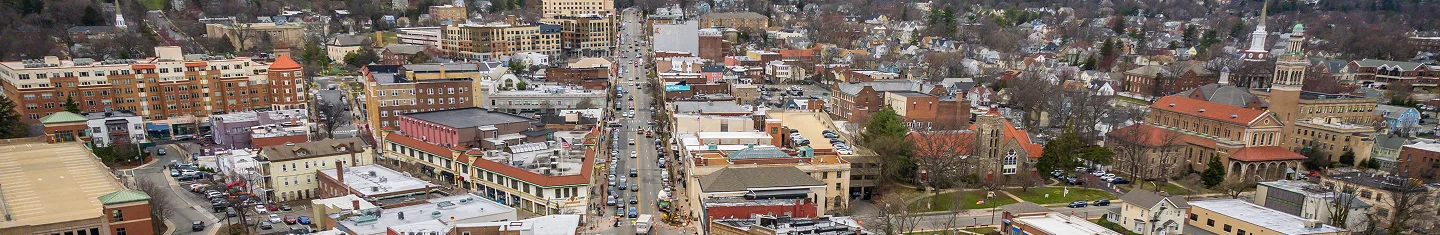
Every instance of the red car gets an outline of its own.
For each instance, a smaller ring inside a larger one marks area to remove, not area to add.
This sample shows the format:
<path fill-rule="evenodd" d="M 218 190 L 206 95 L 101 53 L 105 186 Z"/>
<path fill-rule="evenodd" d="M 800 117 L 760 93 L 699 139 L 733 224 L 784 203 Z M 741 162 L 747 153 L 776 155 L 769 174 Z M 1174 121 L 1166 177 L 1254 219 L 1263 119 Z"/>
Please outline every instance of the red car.
<path fill-rule="evenodd" d="M 277 204 L 270 204 L 266 206 L 266 207 L 268 211 L 279 211 L 279 205 Z"/>
<path fill-rule="evenodd" d="M 283 218 L 284 223 L 289 224 L 296 224 L 297 222 L 297 217 L 296 217 L 293 215 L 285 215 L 284 220 Z"/>

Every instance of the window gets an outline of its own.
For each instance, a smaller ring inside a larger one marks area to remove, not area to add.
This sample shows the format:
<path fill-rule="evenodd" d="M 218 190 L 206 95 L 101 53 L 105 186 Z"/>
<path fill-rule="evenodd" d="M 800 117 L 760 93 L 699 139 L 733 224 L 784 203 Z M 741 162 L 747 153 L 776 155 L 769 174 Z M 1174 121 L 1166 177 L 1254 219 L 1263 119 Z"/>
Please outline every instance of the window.
<path fill-rule="evenodd" d="M 1230 225 L 1226 224 L 1227 225 L 1223 225 L 1223 231 L 1228 232 L 1229 232 L 1233 229 L 1232 228 Z"/>
<path fill-rule="evenodd" d="M 1214 227 L 1214 220 L 1212 219 L 1207 219 L 1206 224 L 1207 226 Z"/>
<path fill-rule="evenodd" d="M 1236 234 L 1239 235 L 1245 235 L 1247 234 L 1244 229 L 1239 229 Z"/>
<path fill-rule="evenodd" d="M 119 222 L 124 221 L 123 215 L 121 210 L 117 209 L 116 210 L 112 210 L 112 222 Z"/>
<path fill-rule="evenodd" d="M 125 228 L 116 228 L 115 233 L 113 234 L 118 235 L 127 235 Z"/>
<path fill-rule="evenodd" d="M 1193 214 L 1190 214 L 1190 220 L 1193 221 L 1198 221 L 1198 216 L 1199 215 L 1191 213 Z"/>

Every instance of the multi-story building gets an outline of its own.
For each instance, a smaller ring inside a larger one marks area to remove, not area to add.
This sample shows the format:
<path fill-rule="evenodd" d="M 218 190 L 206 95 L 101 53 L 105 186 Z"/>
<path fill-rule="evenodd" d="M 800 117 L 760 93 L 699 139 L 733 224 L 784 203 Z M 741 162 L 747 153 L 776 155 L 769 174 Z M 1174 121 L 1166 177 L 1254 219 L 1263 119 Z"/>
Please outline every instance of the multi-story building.
<path fill-rule="evenodd" d="M 463 22 L 469 17 L 465 6 L 458 6 L 446 4 L 447 5 L 429 6 L 429 13 L 432 20 L 442 21 Z"/>
<path fill-rule="evenodd" d="M 486 150 L 497 150 L 507 146 L 525 143 L 545 142 L 547 135 L 530 135 L 535 133 L 534 127 L 538 120 L 504 112 L 496 112 L 479 108 L 469 107 L 464 108 L 412 113 L 404 114 L 399 118 L 397 131 L 408 136 L 449 148 L 458 148 Z"/>
<path fill-rule="evenodd" d="M 502 221 L 516 221 L 519 217 L 516 209 L 492 200 L 485 200 L 473 193 L 463 193 L 458 195 L 444 196 L 427 194 L 413 199 L 414 203 L 406 206 L 374 208 L 353 210 L 330 214 L 318 219 L 325 220 L 327 224 L 333 224 L 333 228 L 323 228 L 334 232 L 325 234 L 376 235 L 403 234 L 449 234 L 450 229 L 464 224 L 483 223 Z M 372 216 L 353 216 L 367 214 Z M 458 232 L 452 234 L 464 234 Z"/>
<path fill-rule="evenodd" d="M 552 1 L 542 1 L 541 9 L 542 13 L 542 18 L 552 18 L 556 16 L 596 15 L 605 16 L 611 16 L 615 14 L 615 7 L 613 1 L 597 0 L 556 0 Z"/>
<path fill-rule="evenodd" d="M 808 231 L 824 231 L 842 234 L 849 232 L 849 234 L 866 235 L 871 234 L 863 230 L 858 221 L 851 217 L 803 218 L 796 218 L 792 216 L 774 215 L 753 215 L 746 217 L 712 220 L 707 226 L 710 235 L 777 235 L 790 234 Z M 776 223 L 761 223 L 758 221 L 772 221 Z"/>
<path fill-rule="evenodd" d="M 410 64 L 412 58 L 418 54 L 422 54 L 430 56 L 437 56 L 434 54 L 428 54 L 426 50 L 433 47 L 427 46 L 404 44 L 392 44 L 384 47 L 380 50 L 381 58 L 379 64 L 396 65 Z"/>
<path fill-rule="evenodd" d="M 1339 162 L 1345 165 L 1357 165 L 1366 161 L 1370 158 L 1371 149 L 1374 145 L 1374 127 L 1364 126 L 1345 123 L 1334 117 L 1328 118 L 1321 118 L 1317 117 L 1309 120 L 1303 119 L 1292 122 L 1295 127 L 1294 132 L 1285 135 L 1292 146 L 1305 147 L 1320 151 L 1331 162 Z M 1348 152 L 1354 155 L 1352 162 L 1341 162 L 1339 157 Z"/>
<path fill-rule="evenodd" d="M 398 126 L 396 120 L 401 114 L 417 112 L 474 107 L 475 101 L 481 99 L 479 91 L 487 79 L 497 79 L 498 73 L 504 73 L 499 63 L 480 63 L 417 64 L 405 65 L 371 65 L 362 69 L 362 77 L 366 92 L 364 100 L 369 129 L 378 138 L 380 129 Z"/>
<path fill-rule="evenodd" d="M 582 230 L 581 223 L 583 215 L 574 215 L 561 214 L 557 215 L 548 215 L 510 221 L 499 221 L 480 223 L 457 223 L 451 229 L 449 234 L 486 234 L 490 232 L 496 232 L 503 234 L 579 234 L 575 231 Z M 403 231 L 390 230 L 397 234 Z"/>
<path fill-rule="evenodd" d="M 1386 131 L 1393 133 L 1399 133 L 1408 131 L 1413 133 L 1415 129 L 1419 127 L 1421 116 L 1420 112 L 1416 108 L 1399 106 L 1385 105 L 1374 105 L 1373 107 L 1376 118 L 1375 120 L 1384 122 L 1386 127 Z"/>
<path fill-rule="evenodd" d="M 550 82 L 569 85 L 578 85 L 588 89 L 603 89 L 607 86 L 610 75 L 613 72 L 608 63 L 596 63 L 594 64 L 562 64 L 565 66 L 552 67 L 545 69 L 545 79 Z"/>
<path fill-rule="evenodd" d="M 1121 196 L 1122 205 L 1118 208 L 1111 210 L 1112 214 L 1108 217 L 1110 221 L 1121 225 L 1130 231 L 1143 235 L 1181 234 L 1185 221 L 1186 213 L 1189 207 L 1188 201 L 1182 196 L 1168 196 L 1155 192 L 1142 189 L 1135 189 Z"/>
<path fill-rule="evenodd" d="M 1124 90 L 1130 93 L 1147 97 L 1162 96 L 1169 95 L 1196 88 L 1217 80 L 1214 72 L 1204 68 L 1200 62 L 1192 61 L 1180 61 L 1181 65 L 1175 66 L 1148 65 L 1133 69 L 1124 72 Z M 1183 68 L 1183 71 L 1167 71 L 1174 68 Z"/>
<path fill-rule="evenodd" d="M 712 28 L 702 28 L 697 32 L 698 48 L 696 55 L 704 59 L 714 62 L 722 62 L 728 54 L 730 46 L 728 41 L 726 41 L 720 29 Z"/>
<path fill-rule="evenodd" d="M 946 94 L 944 88 L 918 82 L 905 80 L 850 83 L 837 83 L 832 86 L 830 100 L 826 103 L 828 112 L 839 119 L 855 122 L 860 120 L 861 124 L 869 118 L 869 113 L 878 111 L 884 103 L 884 93 L 890 92 L 909 91 L 930 94 Z"/>
<path fill-rule="evenodd" d="M 318 175 L 320 171 L 335 169 L 341 165 L 352 166 L 370 165 L 374 163 L 371 147 L 359 138 L 348 138 L 346 139 L 329 139 L 317 141 L 270 146 L 261 149 L 259 161 L 263 162 L 261 172 L 264 177 L 264 184 L 269 190 L 270 195 L 266 195 L 272 201 L 282 202 L 305 199 L 313 199 L 320 198 Z"/>
<path fill-rule="evenodd" d="M 722 13 L 708 13 L 704 14 L 699 17 L 699 28 L 705 28 L 718 27 L 733 28 L 745 31 L 758 31 L 763 30 L 768 26 L 769 18 L 761 14 L 753 12 L 724 12 Z"/>
<path fill-rule="evenodd" d="M 377 203 L 386 208 L 394 208 L 408 206 L 423 202 L 418 200 L 411 200 L 412 197 L 423 197 L 435 191 L 439 191 L 437 186 L 432 183 L 406 175 L 398 171 L 378 165 L 363 165 L 350 167 L 338 163 L 333 170 L 318 170 L 318 198 L 331 198 L 352 195 L 367 200 L 366 203 Z"/>
<path fill-rule="evenodd" d="M 815 218 L 827 211 L 831 205 L 828 200 L 842 200 L 847 195 L 834 195 L 826 193 L 829 186 L 817 178 L 824 177 L 828 179 L 840 177 L 824 172 L 819 177 L 807 173 L 795 166 L 746 166 L 716 167 L 712 166 L 705 175 L 692 177 L 693 183 L 691 201 L 699 202 L 700 206 L 692 206 L 692 212 L 701 216 L 703 222 L 728 218 L 746 217 L 755 214 L 787 215 L 799 218 Z M 726 159 L 702 159 L 706 162 L 715 161 L 726 162 Z"/>
<path fill-rule="evenodd" d="M 239 112 L 208 117 L 212 126 L 210 133 L 215 144 L 232 148 L 254 148 L 252 136 L 256 127 L 265 127 L 285 123 L 301 123 L 308 122 L 309 112 L 303 109 L 293 109 L 289 110 L 255 111 Z M 297 141 L 296 143 L 305 141 Z"/>
<path fill-rule="evenodd" d="M 1332 94 L 1308 91 L 1300 91 L 1299 99 L 1292 103 L 1276 103 L 1271 97 L 1271 91 L 1257 89 L 1249 91 L 1267 108 L 1279 105 L 1292 105 L 1298 108 L 1294 120 L 1305 120 L 1317 118 L 1334 118 L 1341 122 L 1359 125 L 1369 126 L 1377 122 L 1374 111 L 1377 106 L 1378 99 L 1346 94 Z M 1229 99 L 1217 96 L 1228 96 L 1225 94 L 1212 94 L 1212 101 Z M 1237 96 L 1247 96 L 1242 94 Z"/>
<path fill-rule="evenodd" d="M 560 46 L 566 55 L 597 57 L 611 56 L 615 39 L 614 15 L 558 15 L 541 19 L 542 23 L 560 26 L 561 35 Z M 579 0 L 585 2 L 590 0 Z"/>
<path fill-rule="evenodd" d="M 1354 80 L 1364 83 L 1388 84 L 1397 83 L 1408 83 L 1420 86 L 1435 86 L 1440 80 L 1440 70 L 1433 66 L 1420 63 L 1369 59 L 1364 59 L 1350 62 L 1346 69 L 1353 74 Z"/>
<path fill-rule="evenodd" d="M 268 39 L 272 45 L 268 45 L 275 48 L 289 47 L 292 48 L 298 48 L 305 45 L 304 34 L 305 30 L 304 27 L 294 24 L 280 23 L 239 23 L 237 24 L 206 24 L 206 36 L 212 39 L 217 39 L 228 38 L 233 47 L 239 50 L 243 50 L 257 46 Z"/>
<path fill-rule="evenodd" d="M 452 57 L 459 58 L 466 58 L 484 61 L 492 61 L 508 57 L 520 52 L 536 52 L 551 56 L 558 56 L 562 49 L 562 26 L 554 24 L 536 24 L 519 22 L 514 16 L 509 16 L 506 22 L 494 22 L 482 24 L 455 24 L 443 26 L 442 31 L 441 49 Z"/>
<path fill-rule="evenodd" d="M 325 43 L 325 47 L 328 58 L 332 61 L 344 61 L 345 56 L 358 51 L 361 47 L 368 46 L 371 39 L 365 35 L 361 34 L 341 34 L 336 35 Z"/>
<path fill-rule="evenodd" d="M 67 29 L 71 41 L 77 43 L 85 43 L 102 40 L 114 39 L 120 33 L 126 29 L 114 26 L 103 25 L 101 26 L 74 26 Z"/>
<path fill-rule="evenodd" d="M 1304 218 L 1258 205 L 1238 199 L 1219 199 L 1217 200 L 1206 200 L 1189 202 L 1188 219 L 1183 230 L 1188 234 L 1227 234 L 1282 235 L 1343 235 L 1350 234 L 1348 231 L 1310 219 Z"/>
<path fill-rule="evenodd" d="M 1254 204 L 1306 219 L 1317 220 L 1323 223 L 1331 223 L 1334 216 L 1340 216 L 1335 213 L 1345 213 L 1345 226 L 1338 226 L 1356 230 L 1365 229 L 1365 217 L 1352 215 L 1368 215 L 1372 206 L 1360 200 L 1354 195 L 1324 188 L 1319 185 L 1305 181 L 1279 180 L 1280 181 L 1258 182 Z M 1339 211 L 1342 206 L 1347 208 L 1342 209 L 1349 212 Z M 1336 200 L 1350 200 L 1349 202 Z"/>
<path fill-rule="evenodd" d="M 495 86 L 501 85 L 497 83 L 482 91 L 483 93 L 481 102 L 478 106 L 499 111 L 515 113 L 526 111 L 537 111 L 541 113 L 553 113 L 557 110 L 563 109 L 596 108 L 604 107 L 607 93 L 603 89 L 588 89 L 580 87 L 550 85 L 542 84 L 529 84 L 530 88 L 522 90 L 518 89 L 503 89 Z"/>
<path fill-rule="evenodd" d="M 1117 148 L 1124 146 L 1138 147 L 1145 151 L 1132 151 L 1117 149 L 1118 155 L 1161 151 L 1154 148 L 1166 148 L 1165 156 L 1182 156 L 1178 159 L 1170 158 L 1158 161 L 1164 166 L 1184 162 L 1194 169 L 1203 169 L 1210 160 L 1216 157 L 1227 169 L 1228 177 L 1258 177 L 1262 179 L 1273 179 L 1292 174 L 1304 157 L 1281 146 L 1285 136 L 1282 130 L 1283 124 L 1273 112 L 1252 109 L 1178 96 L 1164 96 L 1150 106 L 1150 112 L 1144 123 L 1107 132 L 1106 147 Z M 1131 167 L 1116 167 L 1120 172 L 1128 172 Z M 1161 175 L 1184 173 L 1179 171 L 1172 171 Z M 1128 159 L 1131 157 L 1119 157 L 1116 159 Z"/>
<path fill-rule="evenodd" d="M 1049 212 L 1043 214 L 1012 217 L 1008 219 L 1012 224 L 1003 225 L 1007 228 L 1003 234 L 1010 235 L 1023 235 L 1027 234 L 1042 235 L 1120 235 L 1121 233 L 1109 229 L 1072 214 L 1066 214 L 1058 212 Z"/>
<path fill-rule="evenodd" d="M 1406 42 L 1420 51 L 1440 51 L 1440 31 L 1413 31 L 1405 34 L 1407 35 Z"/>
<path fill-rule="evenodd" d="M 148 142 L 145 126 L 143 118 L 127 110 L 109 110 L 107 111 L 86 113 L 85 115 L 88 121 L 86 122 L 92 142 L 98 147 L 102 147 L 114 145 L 119 145 L 136 144 Z"/>
<path fill-rule="evenodd" d="M 440 48 L 442 39 L 442 27 L 436 26 L 434 27 L 423 27 L 401 28 L 395 29 L 397 40 L 398 44 L 417 45 L 435 48 Z"/>
<path fill-rule="evenodd" d="M 1371 221 L 1371 225 L 1385 226 L 1397 216 L 1395 207 L 1400 205 L 1396 201 L 1396 193 L 1407 192 L 1418 194 L 1429 194 L 1430 199 L 1437 195 L 1437 188 L 1415 185 L 1421 183 L 1408 178 L 1364 172 L 1352 169 L 1344 168 L 1333 170 L 1328 174 L 1322 174 L 1318 183 L 1328 190 L 1337 191 L 1347 191 L 1358 196 L 1358 199 L 1371 206 L 1371 215 L 1375 216 L 1377 221 Z M 1426 202 L 1433 206 L 1435 202 Z"/>
<path fill-rule="evenodd" d="M 96 112 L 108 109 L 131 111 L 152 122 L 196 126 L 196 118 L 205 117 L 215 113 L 237 112 L 260 109 L 305 109 L 306 99 L 301 66 L 286 55 L 280 55 L 271 64 L 244 57 L 230 57 L 199 55 L 184 55 L 178 46 L 155 47 L 157 57 L 135 60 L 119 60 L 97 61 L 90 59 L 61 60 L 54 56 L 48 56 L 42 60 L 0 62 L 0 84 L 4 89 L 4 95 L 16 101 L 17 109 L 23 122 L 35 124 L 41 117 L 64 110 L 66 99 L 75 101 L 81 111 Z M 181 131 L 182 127 L 176 127 L 178 134 L 189 134 Z"/>
<path fill-rule="evenodd" d="M 885 105 L 893 109 L 913 127 L 924 129 L 963 129 L 970 124 L 970 111 L 969 102 L 962 102 L 953 95 L 939 96 L 911 91 L 885 92 Z"/>
<path fill-rule="evenodd" d="M 598 131 L 586 133 L 527 130 L 520 133 L 499 135 L 499 127 L 481 126 L 475 128 L 480 131 L 490 131 L 490 136 L 482 141 L 493 144 L 510 143 L 503 148 L 485 150 L 460 146 L 447 147 L 422 133 L 434 133 L 438 128 L 414 126 L 431 122 L 401 122 L 400 130 L 411 129 L 420 131 L 386 131 L 381 133 L 385 159 L 407 166 L 412 166 L 422 174 L 437 178 L 446 183 L 474 192 L 485 199 L 539 214 L 580 214 L 588 211 L 587 204 L 590 193 L 590 179 L 593 169 L 595 151 L 584 151 L 583 144 L 591 144 Z M 529 142 L 516 143 L 528 133 L 540 133 L 535 131 L 550 133 L 543 138 L 554 138 L 562 141 Z M 453 120 L 481 118 L 477 117 L 447 117 Z M 570 143 L 572 148 L 566 149 L 564 143 Z"/>
<path fill-rule="evenodd" d="M 158 233 L 152 226 L 149 195 L 140 191 L 126 188 L 107 166 L 92 154 L 90 149 L 79 143 L 45 143 L 41 138 L 5 139 L 0 147 L 0 165 L 7 168 L 5 176 L 0 176 L 0 185 L 4 185 L 4 197 L 0 197 L 7 218 L 0 226 L 0 234 L 153 234 Z"/>
<path fill-rule="evenodd" d="M 1398 165 L 1394 174 L 1414 179 L 1419 179 L 1428 182 L 1437 182 L 1440 178 L 1440 144 L 1432 143 L 1417 143 L 1415 144 L 1405 145 L 1399 154 Z"/>

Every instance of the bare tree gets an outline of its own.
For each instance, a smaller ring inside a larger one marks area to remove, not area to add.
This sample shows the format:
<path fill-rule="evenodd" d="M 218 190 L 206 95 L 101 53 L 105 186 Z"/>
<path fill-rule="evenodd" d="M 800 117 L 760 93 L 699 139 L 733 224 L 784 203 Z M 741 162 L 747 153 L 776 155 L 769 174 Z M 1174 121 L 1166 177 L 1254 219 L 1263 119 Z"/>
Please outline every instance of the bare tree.
<path fill-rule="evenodd" d="M 1256 189 L 1258 179 L 1251 177 L 1243 177 L 1240 179 L 1229 180 L 1217 187 L 1233 199 L 1238 199 L 1242 193 Z"/>
<path fill-rule="evenodd" d="M 1150 180 L 1163 181 L 1175 173 L 1177 158 L 1175 151 L 1179 146 L 1178 139 L 1182 137 L 1180 133 L 1146 126 L 1148 124 L 1136 124 L 1133 126 L 1124 128 L 1119 130 L 1111 140 L 1106 142 L 1116 155 L 1117 165 L 1122 171 L 1133 175 L 1136 184 L 1143 184 L 1142 180 Z M 1155 190 L 1160 191 L 1158 183 Z"/>
<path fill-rule="evenodd" d="M 1394 184 L 1388 187 L 1390 192 L 1386 201 L 1380 202 L 1388 205 L 1393 210 L 1389 219 L 1389 224 L 1385 228 L 1387 234 L 1407 234 L 1411 232 L 1411 228 L 1423 222 L 1430 221 L 1424 218 L 1434 218 L 1434 196 L 1421 181 L 1412 179 L 1398 179 Z"/>
<path fill-rule="evenodd" d="M 588 97 L 584 98 L 578 103 L 575 106 L 576 109 L 593 109 L 597 107 L 595 102 L 596 100 L 592 97 Z"/>
<path fill-rule="evenodd" d="M 1037 71 L 1025 71 L 1017 78 L 1013 78 L 1005 81 L 1009 84 L 1009 99 L 1005 101 L 1024 110 L 1024 117 L 1021 125 L 1030 130 L 1037 130 L 1040 126 L 1040 121 L 1043 114 L 1055 102 L 1051 102 L 1054 97 L 1040 94 L 1056 94 L 1059 88 L 1048 80 L 1044 72 L 1036 70 Z"/>
<path fill-rule="evenodd" d="M 975 136 L 974 132 L 953 130 L 945 130 L 943 131 L 919 131 L 911 132 L 908 138 L 912 143 L 912 151 L 918 172 L 924 176 L 919 180 L 931 189 L 933 194 L 931 204 L 938 203 L 940 189 L 963 185 L 965 176 L 973 174 L 974 164 L 965 164 L 974 162 L 972 155 L 978 145 L 973 144 Z"/>
<path fill-rule="evenodd" d="M 347 114 L 348 106 L 345 102 L 337 103 L 323 102 L 323 101 L 318 104 L 318 111 L 321 117 L 321 124 L 327 138 L 334 138 L 333 132 L 344 125 L 348 125 L 350 118 Z"/>
<path fill-rule="evenodd" d="M 877 228 L 884 234 L 903 234 L 913 231 L 919 222 L 920 216 L 909 214 L 908 206 L 903 199 L 891 197 L 885 200 L 877 205 L 881 213 L 879 214 L 880 223 Z"/>
<path fill-rule="evenodd" d="M 162 228 L 165 220 L 176 211 L 172 208 L 179 208 L 174 206 L 184 202 L 177 202 L 173 196 L 173 192 L 168 188 L 168 184 L 148 178 L 137 178 L 132 188 L 144 192 L 150 196 L 150 212 L 152 227 L 157 228 Z"/>
<path fill-rule="evenodd" d="M 1330 216 L 1329 224 L 1344 229 L 1350 229 L 1349 221 L 1351 217 L 1351 209 L 1354 203 L 1358 201 L 1358 197 L 1354 193 L 1354 189 L 1347 188 L 1341 192 L 1337 192 L 1335 197 L 1328 203 L 1326 209 Z"/>

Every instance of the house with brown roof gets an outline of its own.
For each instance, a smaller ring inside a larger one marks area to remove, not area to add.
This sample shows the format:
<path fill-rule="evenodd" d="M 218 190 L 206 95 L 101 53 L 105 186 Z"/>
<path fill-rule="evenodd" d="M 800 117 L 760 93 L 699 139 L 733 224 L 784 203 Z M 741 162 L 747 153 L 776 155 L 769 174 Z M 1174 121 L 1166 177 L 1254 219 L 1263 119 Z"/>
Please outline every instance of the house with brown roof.
<path fill-rule="evenodd" d="M 1165 177 L 1184 173 L 1179 170 L 1152 166 L 1174 166 L 1178 164 L 1188 164 L 1192 169 L 1203 170 L 1211 159 L 1217 158 L 1226 166 L 1227 179 L 1253 179 L 1265 180 L 1285 178 L 1300 171 L 1299 164 L 1305 157 L 1281 146 L 1286 141 L 1282 123 L 1271 111 L 1246 108 L 1180 96 L 1167 96 L 1161 98 L 1150 106 L 1151 111 L 1144 122 L 1107 133 L 1105 144 L 1117 153 L 1116 159 L 1145 159 L 1155 164 L 1149 165 L 1121 160 L 1116 170 L 1139 175 L 1143 178 Z M 1132 156 L 1140 153 L 1147 156 Z"/>
<path fill-rule="evenodd" d="M 1195 62 L 1174 62 L 1183 64 L 1177 65 L 1148 65 L 1125 71 L 1123 80 L 1124 90 L 1131 93 L 1146 96 L 1161 96 L 1174 94 L 1215 82 L 1217 78 L 1216 73 L 1204 68 L 1202 63 Z M 1170 71 L 1179 68 L 1179 71 Z"/>
<path fill-rule="evenodd" d="M 1134 189 L 1121 196 L 1122 206 L 1111 209 L 1108 219 L 1113 222 L 1119 224 L 1133 232 L 1144 235 L 1181 234 L 1189 206 L 1188 202 L 1183 196 L 1171 195 L 1163 195 L 1163 192 L 1156 192 L 1143 189 Z"/>
<path fill-rule="evenodd" d="M 271 195 L 258 195 L 270 197 L 272 201 L 288 201 L 319 198 L 320 194 L 317 179 L 319 171 L 336 169 L 339 165 L 358 166 L 374 164 L 370 146 L 358 138 L 347 138 L 345 139 L 330 139 L 299 143 L 287 143 L 283 145 L 268 146 L 261 149 L 260 155 L 266 177 L 266 187 L 271 188 Z"/>

